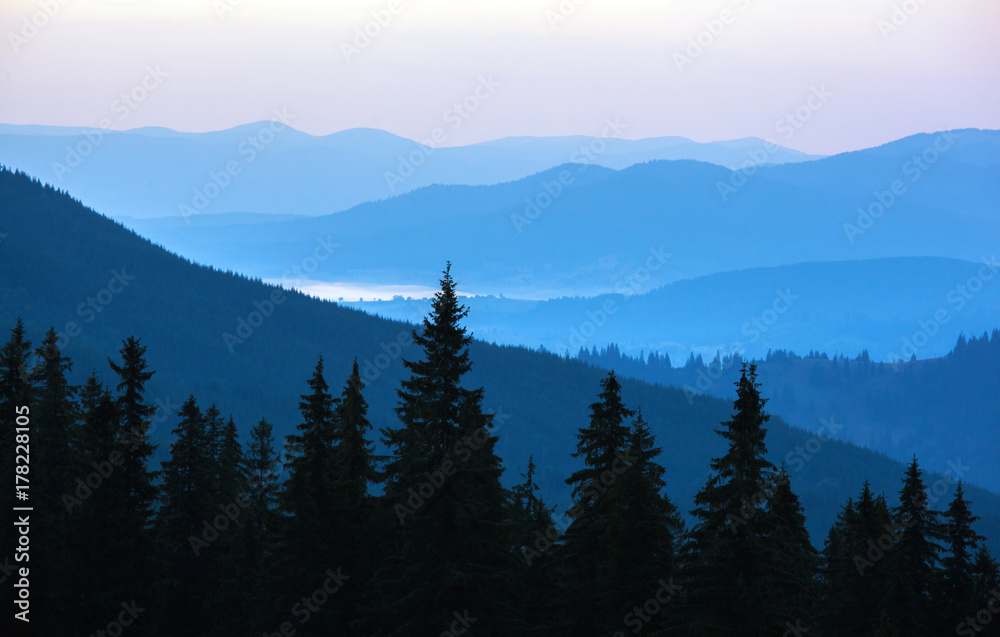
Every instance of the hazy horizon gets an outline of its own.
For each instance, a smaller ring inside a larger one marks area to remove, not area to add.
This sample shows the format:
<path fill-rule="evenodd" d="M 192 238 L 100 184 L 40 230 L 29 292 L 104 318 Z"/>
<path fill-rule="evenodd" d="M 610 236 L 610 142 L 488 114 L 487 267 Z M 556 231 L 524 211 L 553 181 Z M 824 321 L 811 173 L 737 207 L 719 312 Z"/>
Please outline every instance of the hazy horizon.
<path fill-rule="evenodd" d="M 294 128 L 317 136 L 365 126 L 419 141 L 443 125 L 447 136 L 438 146 L 459 146 L 511 136 L 599 135 L 605 118 L 621 118 L 628 139 L 679 135 L 696 141 L 759 137 L 810 154 L 831 154 L 874 146 L 916 133 L 965 128 L 1000 129 L 1000 78 L 990 26 L 1000 18 L 1000 6 L 980 0 L 963 0 L 946 4 L 822 0 L 805 4 L 786 0 L 653 3 L 568 0 L 546 3 L 521 1 L 471 7 L 439 0 L 412 5 L 405 2 L 292 2 L 275 5 L 238 0 L 153 2 L 102 1 L 55 3 L 50 15 L 30 0 L 12 0 L 0 8 L 0 28 L 7 41 L 0 55 L 0 121 L 16 124 L 95 126 L 106 117 L 118 128 L 161 126 L 182 131 L 213 131 L 264 119 L 277 107 L 295 113 Z M 141 99 L 122 109 L 121 97 L 146 82 Z"/>
<path fill-rule="evenodd" d="M 967 127 L 963 129 L 948 129 L 917 131 L 906 135 L 865 146 L 850 148 L 830 154 L 812 153 L 797 147 L 793 144 L 778 143 L 778 146 L 819 158 L 873 148 L 921 134 L 931 134 L 953 130 L 972 130 L 994 131 L 1000 128 Z M 464 143 L 434 145 L 435 148 L 459 148 L 481 144 L 487 144 L 508 139 L 553 139 L 578 137 L 593 138 L 601 138 L 600 134 L 586 133 L 571 133 L 556 135 L 513 134 Z M 183 135 L 193 135 L 222 132 L 259 124 L 268 123 L 267 119 L 239 123 L 225 128 L 200 130 L 177 129 L 159 125 L 146 125 L 129 128 L 112 128 L 107 130 L 120 133 L 133 133 L 147 129 L 156 129 L 167 130 Z M 770 141 L 764 138 L 749 136 L 721 139 L 694 139 L 678 135 L 665 134 L 648 137 L 612 137 L 626 141 L 639 141 L 666 138 L 682 138 L 697 144 L 715 144 L 755 139 L 765 141 Z M 287 128 L 309 136 L 319 138 L 357 130 L 369 130 L 388 134 L 421 144 L 420 140 L 384 129 L 361 126 L 337 130 L 326 133 L 313 133 L 289 125 Z M 16 124 L 8 122 L 0 122 L 0 127 L 6 126 L 41 127 L 80 129 L 100 128 L 78 124 Z"/>

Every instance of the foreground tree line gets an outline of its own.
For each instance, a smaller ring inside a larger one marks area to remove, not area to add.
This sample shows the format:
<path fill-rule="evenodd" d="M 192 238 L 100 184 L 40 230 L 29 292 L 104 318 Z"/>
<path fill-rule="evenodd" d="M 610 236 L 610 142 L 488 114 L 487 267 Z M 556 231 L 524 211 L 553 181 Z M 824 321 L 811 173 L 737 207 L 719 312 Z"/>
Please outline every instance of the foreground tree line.
<path fill-rule="evenodd" d="M 81 388 L 66 382 L 72 361 L 60 354 L 53 329 L 34 352 L 19 321 L 0 354 L 3 475 L 14 476 L 16 408 L 31 407 L 31 561 L 16 563 L 12 494 L 0 509 L 6 587 L 18 581 L 17 567 L 29 567 L 31 634 L 191 636 L 392 635 L 406 636 L 509 635 L 859 636 L 990 635 L 1000 627 L 1000 573 L 973 527 L 975 518 L 959 485 L 946 511 L 933 510 L 916 459 L 904 474 L 897 507 L 867 487 L 844 505 L 820 552 L 813 548 L 789 473 L 766 460 L 766 415 L 752 364 L 742 367 L 732 416 L 719 430 L 729 450 L 711 462 L 709 477 L 696 497 L 688 529 L 668 495 L 656 441 L 641 413 L 626 406 L 613 371 L 604 379 L 573 453 L 583 467 L 566 479 L 573 488 L 573 507 L 560 515 L 538 497 L 532 462 L 514 488 L 504 488 L 491 415 L 483 411 L 483 389 L 467 390 L 460 381 L 471 366 L 462 307 L 447 269 L 430 314 L 413 336 L 424 357 L 405 363 L 411 375 L 399 387 L 398 426 L 380 432 L 388 455 L 377 455 L 357 363 L 338 393 L 329 386 L 321 357 L 300 400 L 301 421 L 279 453 L 271 424 L 261 419 L 242 440 L 235 423 L 211 403 L 205 408 L 191 395 L 180 408 L 168 459 L 155 471 L 149 430 L 154 412 L 144 393 L 151 375 L 140 340 L 128 338 L 110 367 L 119 382 L 108 388 L 93 372 Z M 23 629 L 8 608 L 2 626 Z"/>

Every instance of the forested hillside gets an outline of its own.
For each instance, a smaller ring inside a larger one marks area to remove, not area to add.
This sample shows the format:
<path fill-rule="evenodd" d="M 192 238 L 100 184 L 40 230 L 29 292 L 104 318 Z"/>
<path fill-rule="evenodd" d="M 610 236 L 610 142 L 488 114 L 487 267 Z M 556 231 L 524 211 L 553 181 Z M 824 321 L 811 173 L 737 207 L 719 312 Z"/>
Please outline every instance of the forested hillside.
<path fill-rule="evenodd" d="M 916 453 L 929 469 L 942 471 L 959 463 L 965 467 L 967 481 L 991 487 L 1000 483 L 1000 467 L 995 459 L 996 448 L 986 442 L 994 435 L 1000 407 L 1000 330 L 987 334 L 959 338 L 953 351 L 944 357 L 887 364 L 873 362 L 866 351 L 854 358 L 813 353 L 800 356 L 780 349 L 754 361 L 767 382 L 763 390 L 770 410 L 792 424 L 802 426 L 832 418 L 843 424 L 839 437 L 868 448 L 877 449 L 903 462 Z M 662 356 L 626 357 L 614 346 L 599 351 L 595 348 L 580 353 L 580 359 L 634 378 L 680 388 L 689 395 L 725 396 L 735 381 L 744 358 L 739 355 L 720 356 L 708 362 L 692 355 L 687 361 L 672 361 Z"/>

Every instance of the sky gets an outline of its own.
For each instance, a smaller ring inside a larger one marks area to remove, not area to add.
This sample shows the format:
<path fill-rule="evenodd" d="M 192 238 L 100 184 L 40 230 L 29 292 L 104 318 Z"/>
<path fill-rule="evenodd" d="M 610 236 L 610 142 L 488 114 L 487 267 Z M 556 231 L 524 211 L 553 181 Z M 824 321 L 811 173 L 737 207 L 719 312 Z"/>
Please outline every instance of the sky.
<path fill-rule="evenodd" d="M 114 127 L 162 126 L 192 132 L 218 130 L 287 113 L 294 128 L 319 136 L 354 127 L 377 128 L 438 146 L 457 146 L 507 136 L 602 135 L 609 120 L 621 123 L 614 134 L 634 139 L 675 134 L 703 142 L 756 136 L 809 153 L 828 154 L 873 146 L 914 133 L 959 128 L 1000 128 L 1000 45 L 996 36 L 1000 5 L 996 0 L 477 0 L 279 1 L 257 0 L 1 0 L 0 13 L 0 123 Z M 442 128 L 447 134 L 431 141 L 427 136 Z"/>

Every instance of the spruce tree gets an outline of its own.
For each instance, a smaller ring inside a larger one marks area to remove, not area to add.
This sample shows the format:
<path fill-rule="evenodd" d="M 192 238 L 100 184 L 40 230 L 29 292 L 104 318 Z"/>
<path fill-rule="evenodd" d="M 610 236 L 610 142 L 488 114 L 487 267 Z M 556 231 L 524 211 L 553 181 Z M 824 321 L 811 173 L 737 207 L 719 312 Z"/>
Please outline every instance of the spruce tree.
<path fill-rule="evenodd" d="M 228 513 L 234 518 L 230 524 L 232 528 L 220 533 L 213 549 L 215 596 L 208 605 L 215 625 L 213 634 L 222 637 L 233 634 L 248 634 L 257 627 L 252 620 L 259 612 L 260 598 L 252 595 L 255 583 L 246 580 L 247 570 L 252 566 L 248 554 L 247 538 L 249 533 L 247 528 L 248 484 L 249 478 L 246 472 L 242 448 L 234 419 L 230 417 L 218 427 L 215 462 L 211 463 L 216 476 L 214 494 L 216 513 Z M 256 601 L 255 608 L 245 604 L 245 598 L 252 598 Z M 213 436 L 212 428 L 208 425 L 207 432 L 209 439 Z M 206 420 L 210 422 L 208 414 L 206 410 Z"/>
<path fill-rule="evenodd" d="M 611 522 L 616 519 L 615 499 L 607 495 L 636 459 L 628 454 L 632 442 L 628 420 L 637 413 L 625 405 L 621 396 L 621 385 L 612 371 L 601 382 L 601 391 L 596 402 L 591 403 L 589 424 L 577 432 L 577 449 L 572 456 L 583 459 L 584 467 L 573 473 L 565 482 L 572 486 L 573 507 L 567 512 L 572 521 L 566 530 L 558 554 L 559 600 L 563 608 L 557 634 L 572 634 L 591 626 L 601 630 L 614 630 L 612 621 L 617 624 L 619 608 L 610 609 L 607 604 L 597 604 L 609 584 L 601 579 L 608 575 L 598 570 L 609 571 L 607 542 L 611 539 Z"/>
<path fill-rule="evenodd" d="M 33 441 L 38 449 L 35 458 L 38 468 L 35 481 L 35 494 L 45 506 L 57 505 L 70 480 L 70 438 L 78 417 L 75 399 L 76 389 L 67 382 L 66 374 L 73 368 L 70 359 L 62 355 L 57 345 L 58 337 L 54 329 L 49 328 L 41 345 L 36 351 L 39 363 L 32 371 L 32 378 L 37 385 L 33 418 L 36 433 Z"/>
<path fill-rule="evenodd" d="M 576 456 L 584 458 L 585 467 L 572 475 L 567 483 L 574 485 L 573 519 L 557 552 L 564 615 L 558 630 L 561 634 L 578 634 L 582 631 L 656 630 L 672 612 L 681 585 L 672 582 L 675 566 L 675 542 L 683 529 L 677 511 L 665 493 L 664 468 L 655 461 L 661 452 L 642 416 L 625 406 L 621 398 L 621 387 L 612 371 L 603 381 L 599 400 L 591 405 L 590 425 L 579 432 Z M 655 612 L 650 613 L 647 606 L 648 599 L 655 599 Z M 634 417 L 630 426 L 626 420 Z"/>
<path fill-rule="evenodd" d="M 942 559 L 943 570 L 941 598 L 943 602 L 944 614 L 937 626 L 938 632 L 952 629 L 967 615 L 976 611 L 978 601 L 975 588 L 974 571 L 976 552 L 980 541 L 986 540 L 972 529 L 972 525 L 979 520 L 978 516 L 973 515 L 964 494 L 963 484 L 959 481 L 950 505 L 944 515 L 944 538 L 946 542 L 947 555 Z"/>
<path fill-rule="evenodd" d="M 891 571 L 889 585 L 889 615 L 897 629 L 908 636 L 919 637 L 929 634 L 934 617 L 941 615 L 940 600 L 933 599 L 932 594 L 939 582 L 940 541 L 943 534 L 938 512 L 928 506 L 926 489 L 918 463 L 915 457 L 907 469 L 899 497 L 900 503 L 894 511 L 893 520 L 897 534 L 888 555 Z"/>
<path fill-rule="evenodd" d="M 245 455 L 241 453 L 240 475 L 242 479 L 237 501 L 242 511 L 221 559 L 220 589 L 212 610 L 217 614 L 216 633 L 219 637 L 234 635 L 268 634 L 273 631 L 272 619 L 289 609 L 280 610 L 274 607 L 275 581 L 272 571 L 276 541 L 277 502 L 279 493 L 278 460 L 274 447 L 273 426 L 263 418 L 251 429 Z"/>
<path fill-rule="evenodd" d="M 684 610 L 688 634 L 704 637 L 736 635 L 771 635 L 786 622 L 782 601 L 768 594 L 776 583 L 768 580 L 774 573 L 768 569 L 776 558 L 772 524 L 767 515 L 766 492 L 773 483 L 776 469 L 766 458 L 765 425 L 769 417 L 764 411 L 765 400 L 760 397 L 755 366 L 744 364 L 738 382 L 733 416 L 719 432 L 730 444 L 726 454 L 710 463 L 712 472 L 704 488 L 696 495 L 693 515 L 695 522 L 684 548 L 682 580 L 691 583 Z"/>
<path fill-rule="evenodd" d="M 123 535 L 119 520 L 128 504 L 121 470 L 122 454 L 118 438 L 119 418 L 118 405 L 110 391 L 93 371 L 80 391 L 81 422 L 73 433 L 72 483 L 62 498 L 62 511 L 71 530 L 68 547 L 74 570 L 70 577 L 70 585 L 73 595 L 68 604 L 68 611 L 78 630 L 103 624 L 110 614 L 117 613 L 128 592 L 123 584 L 129 575 L 128 562 L 131 558 L 132 538 Z"/>
<path fill-rule="evenodd" d="M 374 532 L 376 511 L 375 499 L 370 492 L 371 487 L 379 481 L 375 451 L 368 437 L 373 427 L 367 418 L 368 406 L 362 394 L 364 384 L 360 377 L 356 359 L 334 412 L 334 428 L 333 507 L 328 516 L 335 541 L 332 563 L 343 569 L 353 579 L 352 586 L 346 586 L 338 594 L 337 607 L 341 609 L 338 629 L 345 632 L 357 630 L 363 617 L 362 609 L 372 601 L 365 596 L 367 585 L 374 574 L 378 559 L 378 534 Z"/>
<path fill-rule="evenodd" d="M 973 569 L 977 595 L 982 598 L 988 598 L 992 590 L 1000 585 L 1000 565 L 997 560 L 993 558 L 988 548 L 981 545 L 976 554 Z"/>
<path fill-rule="evenodd" d="M 373 444 L 369 439 L 372 426 L 367 417 L 368 405 L 361 393 L 365 386 L 360 376 L 356 359 L 334 412 L 334 456 L 335 460 L 334 475 L 336 497 L 341 500 L 340 508 L 345 511 L 362 514 L 358 522 L 366 515 L 363 510 L 370 500 L 370 488 L 380 480 L 376 464 L 377 459 Z"/>
<path fill-rule="evenodd" d="M 72 567 L 70 554 L 66 542 L 68 531 L 62 505 L 62 498 L 70 483 L 71 457 L 70 439 L 78 417 L 75 399 L 76 388 L 68 384 L 66 374 L 72 369 L 72 362 L 59 351 L 57 333 L 50 327 L 36 353 L 38 364 L 32 371 L 32 378 L 37 385 L 32 413 L 32 424 L 35 431 L 31 446 L 36 451 L 32 456 L 32 497 L 39 545 L 46 547 L 44 551 L 33 552 L 34 581 L 39 592 L 35 601 L 35 626 L 44 633 L 64 634 L 73 628 L 58 610 L 66 606 L 72 593 L 68 588 Z"/>
<path fill-rule="evenodd" d="M 548 635 L 552 629 L 552 618 L 557 609 L 548 592 L 556 585 L 553 570 L 553 548 L 560 539 L 560 533 L 553 520 L 554 507 L 548 507 L 538 495 L 539 486 L 534 479 L 536 468 L 533 457 L 529 457 L 526 473 L 521 474 L 523 481 L 511 490 L 510 521 L 514 552 L 519 558 L 514 567 L 515 599 L 520 610 L 519 634 L 530 635 Z"/>
<path fill-rule="evenodd" d="M 227 521 L 220 523 L 213 519 L 219 513 L 211 486 L 213 463 L 209 455 L 209 438 L 205 419 L 193 396 L 189 396 L 179 411 L 180 421 L 173 431 L 175 439 L 171 447 L 170 459 L 163 463 L 162 503 L 157 516 L 157 534 L 166 570 L 163 613 L 159 620 L 169 634 L 202 635 L 211 634 L 212 619 L 208 604 L 215 592 L 215 578 L 219 549 L 217 542 L 220 534 L 227 532 L 230 521 L 222 511 L 221 518 Z M 175 612 L 183 607 L 184 613 Z"/>
<path fill-rule="evenodd" d="M 403 360 L 411 376 L 402 382 L 396 412 L 402 427 L 383 429 L 384 440 L 392 454 L 386 466 L 387 481 L 384 500 L 398 522 L 395 541 L 378 576 L 378 589 L 384 609 L 385 630 L 398 635 L 437 635 L 454 629 L 470 629 L 477 635 L 506 635 L 514 612 L 510 604 L 511 541 L 505 520 L 507 495 L 499 481 L 503 469 L 495 452 L 496 436 L 491 433 L 492 417 L 482 411 L 483 390 L 463 388 L 461 378 L 472 368 L 468 348 L 471 338 L 460 323 L 468 311 L 459 302 L 449 264 L 442 275 L 441 287 L 420 330 L 414 330 L 414 342 L 423 349 L 424 357 L 417 361 Z"/>
<path fill-rule="evenodd" d="M 145 357 L 146 349 L 136 337 L 128 337 L 120 350 L 121 362 L 117 363 L 109 359 L 109 365 L 118 377 L 116 406 L 119 418 L 117 438 L 122 456 L 121 472 L 125 503 L 118 516 L 120 536 L 128 545 L 123 547 L 123 601 L 143 607 L 156 603 L 155 591 L 159 578 L 155 561 L 152 528 L 153 509 L 158 493 L 155 482 L 159 472 L 150 469 L 150 463 L 156 448 L 149 440 L 149 429 L 155 410 L 145 399 L 145 386 L 155 373 L 149 369 Z M 130 629 L 134 636 L 152 635 L 152 628 L 145 621 L 137 621 Z"/>
<path fill-rule="evenodd" d="M 975 614 L 971 614 L 965 618 L 960 630 L 957 631 L 959 635 L 975 635 L 979 637 L 994 637 L 1000 634 L 1000 621 L 997 621 L 996 612 L 992 616 L 992 620 L 987 624 L 984 620 L 987 615 L 980 613 L 984 609 L 996 609 L 1000 598 L 1000 565 L 985 546 L 981 546 L 976 554 L 973 570 L 977 602 Z"/>
<path fill-rule="evenodd" d="M 537 493 L 540 488 L 534 477 L 536 469 L 533 456 L 529 456 L 526 472 L 521 474 L 523 481 L 511 490 L 511 507 L 512 537 L 514 545 L 519 552 L 523 553 L 525 563 L 530 565 L 532 560 L 541 555 L 542 550 L 533 546 L 553 533 L 550 528 L 555 529 L 553 518 L 554 507 L 548 507 Z"/>
<path fill-rule="evenodd" d="M 844 588 L 851 575 L 852 563 L 850 554 L 849 531 L 849 521 L 855 517 L 856 511 L 853 499 L 850 497 L 837 516 L 826 537 L 822 551 L 819 571 L 820 579 L 819 588 L 820 600 L 818 605 L 816 619 L 824 628 L 840 626 L 845 621 L 851 601 L 849 591 Z"/>
<path fill-rule="evenodd" d="M 775 478 L 769 494 L 769 505 L 765 515 L 770 528 L 769 542 L 772 548 L 769 559 L 765 564 L 765 590 L 774 601 L 781 625 L 789 629 L 805 624 L 815 624 L 819 592 L 817 579 L 819 564 L 819 557 L 809 537 L 803 508 L 798 497 L 791 488 L 791 479 L 783 466 Z"/>
<path fill-rule="evenodd" d="M 849 501 L 839 516 L 828 537 L 823 556 L 823 592 L 820 621 L 830 634 L 847 634 L 868 635 L 878 630 L 887 607 L 890 566 L 887 562 L 885 550 L 891 547 L 890 541 L 894 532 L 891 515 L 883 495 L 873 495 L 869 482 L 865 482 L 857 501 Z"/>
<path fill-rule="evenodd" d="M 129 336 L 123 343 L 120 353 L 122 360 L 121 365 L 109 359 L 109 364 L 119 378 L 117 389 L 119 393 L 118 401 L 121 418 L 119 438 L 124 448 L 123 473 L 127 480 L 134 517 L 135 528 L 145 528 L 152 515 L 152 505 L 158 494 L 153 482 L 158 474 L 149 469 L 149 463 L 157 447 L 149 442 L 149 428 L 156 409 L 145 401 L 145 386 L 155 373 L 149 370 L 145 359 L 146 347 L 137 339 Z"/>
<path fill-rule="evenodd" d="M 244 490 L 244 498 L 247 503 L 247 527 L 254 529 L 256 538 L 265 538 L 273 529 L 278 496 L 279 480 L 279 461 L 274 448 L 273 426 L 265 419 L 261 419 L 251 430 L 243 467 L 247 480 Z"/>
<path fill-rule="evenodd" d="M 662 627 L 673 625 L 683 586 L 679 581 L 675 581 L 678 545 L 684 529 L 677 508 L 666 494 L 665 468 L 656 461 L 662 453 L 642 415 L 638 413 L 631 426 L 626 454 L 629 466 L 609 490 L 608 497 L 613 507 L 613 516 L 608 527 L 605 587 L 601 599 L 617 630 L 634 632 L 638 629 L 653 632 Z"/>
<path fill-rule="evenodd" d="M 324 362 L 321 356 L 308 383 L 309 393 L 301 395 L 299 406 L 302 418 L 296 429 L 297 433 L 286 436 L 286 466 L 288 476 L 281 491 L 280 504 L 282 512 L 279 565 L 277 623 L 288 620 L 297 601 L 323 583 L 327 570 L 342 567 L 335 563 L 335 540 L 331 532 L 331 512 L 334 507 L 333 481 L 336 464 L 334 448 L 335 431 L 334 412 L 336 401 L 331 395 L 324 374 Z M 296 627 L 300 634 L 313 634 L 336 621 L 336 600 L 310 618 L 308 624 L 299 623 Z"/>

